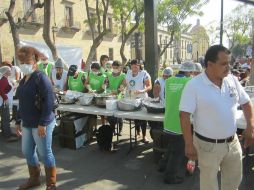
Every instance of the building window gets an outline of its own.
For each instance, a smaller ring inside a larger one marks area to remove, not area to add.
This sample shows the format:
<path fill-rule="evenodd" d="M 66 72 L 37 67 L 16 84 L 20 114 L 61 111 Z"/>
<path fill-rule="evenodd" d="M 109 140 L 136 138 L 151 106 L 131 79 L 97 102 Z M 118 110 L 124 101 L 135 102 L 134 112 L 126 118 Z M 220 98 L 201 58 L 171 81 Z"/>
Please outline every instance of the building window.
<path fill-rule="evenodd" d="M 113 53 L 113 48 L 109 48 L 109 60 L 114 60 L 114 53 L 113 55 L 114 51 Z"/>
<path fill-rule="evenodd" d="M 108 17 L 108 28 L 109 32 L 113 32 L 113 25 L 112 18 L 110 17 Z"/>
<path fill-rule="evenodd" d="M 31 6 L 33 2 L 33 0 L 25 0 L 23 1 L 24 9 L 24 15 L 27 13 Z M 28 17 L 27 22 L 35 22 L 36 20 L 36 16 L 35 11 L 34 11 L 31 16 Z"/>
<path fill-rule="evenodd" d="M 65 27 L 72 27 L 73 25 L 73 8 L 70 6 L 65 6 Z"/>

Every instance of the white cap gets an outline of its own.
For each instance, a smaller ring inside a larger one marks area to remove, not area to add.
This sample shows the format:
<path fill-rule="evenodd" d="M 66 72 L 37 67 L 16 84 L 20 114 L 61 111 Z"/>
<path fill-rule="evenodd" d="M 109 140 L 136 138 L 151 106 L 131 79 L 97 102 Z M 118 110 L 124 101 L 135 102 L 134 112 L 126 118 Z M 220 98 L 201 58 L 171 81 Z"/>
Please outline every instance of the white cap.
<path fill-rule="evenodd" d="M 189 61 L 185 62 L 180 65 L 179 71 L 188 72 L 192 72 L 196 70 L 195 68 L 195 64 L 193 62 Z"/>
<path fill-rule="evenodd" d="M 173 69 L 170 67 L 168 67 L 164 69 L 162 74 L 164 75 L 171 76 L 173 75 Z"/>
<path fill-rule="evenodd" d="M 194 63 L 195 65 L 195 71 L 198 72 L 202 72 L 203 70 L 202 65 L 199 63 L 198 62 Z"/>

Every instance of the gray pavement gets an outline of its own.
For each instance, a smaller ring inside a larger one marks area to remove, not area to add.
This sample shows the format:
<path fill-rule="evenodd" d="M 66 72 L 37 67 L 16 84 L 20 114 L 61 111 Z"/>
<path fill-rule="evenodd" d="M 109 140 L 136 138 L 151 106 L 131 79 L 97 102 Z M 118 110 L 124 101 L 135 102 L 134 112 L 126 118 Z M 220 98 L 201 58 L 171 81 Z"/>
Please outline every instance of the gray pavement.
<path fill-rule="evenodd" d="M 122 142 L 118 145 L 119 149 L 117 152 L 112 154 L 99 151 L 97 144 L 94 142 L 78 150 L 73 150 L 59 147 L 58 136 L 54 137 L 53 144 L 54 142 L 53 150 L 56 157 L 57 169 L 57 189 L 62 190 L 72 190 L 76 189 L 95 190 L 139 190 L 137 189 L 146 190 L 199 190 L 199 173 L 197 169 L 193 176 L 187 177 L 184 183 L 179 185 L 170 185 L 164 184 L 162 174 L 157 171 L 157 166 L 153 161 L 152 142 L 146 145 L 140 142 L 138 144 L 132 151 L 130 154 L 127 154 L 129 147 L 128 134 L 128 128 L 127 124 L 124 128 L 124 135 L 120 138 Z M 25 160 L 21 152 L 21 141 L 10 143 L 6 143 L 1 135 L 0 140 L 0 190 L 10 190 L 17 189 L 18 185 L 24 181 L 28 175 L 28 173 Z M 254 165 L 254 156 L 250 156 L 248 159 L 244 159 L 244 177 L 241 185 L 240 190 L 254 190 L 254 173 L 253 169 Z M 32 189 L 39 190 L 45 190 L 45 183 L 43 183 L 40 187 Z M 43 170 L 42 175 L 42 181 L 45 181 L 45 173 Z"/>

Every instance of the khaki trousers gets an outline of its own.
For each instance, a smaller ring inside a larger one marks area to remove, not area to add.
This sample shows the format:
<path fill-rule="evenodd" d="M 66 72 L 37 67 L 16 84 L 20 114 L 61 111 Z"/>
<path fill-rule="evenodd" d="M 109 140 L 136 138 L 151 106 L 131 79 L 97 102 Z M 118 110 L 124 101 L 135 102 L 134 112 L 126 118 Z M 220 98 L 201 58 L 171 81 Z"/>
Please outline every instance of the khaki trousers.
<path fill-rule="evenodd" d="M 212 143 L 204 141 L 194 135 L 193 139 L 194 145 L 197 151 L 199 167 L 200 171 L 200 190 L 219 190 L 218 183 L 217 175 L 219 170 L 221 171 L 221 190 L 237 190 L 241 182 L 242 176 L 242 151 L 240 143 L 236 134 L 233 141 L 229 143 Z"/>

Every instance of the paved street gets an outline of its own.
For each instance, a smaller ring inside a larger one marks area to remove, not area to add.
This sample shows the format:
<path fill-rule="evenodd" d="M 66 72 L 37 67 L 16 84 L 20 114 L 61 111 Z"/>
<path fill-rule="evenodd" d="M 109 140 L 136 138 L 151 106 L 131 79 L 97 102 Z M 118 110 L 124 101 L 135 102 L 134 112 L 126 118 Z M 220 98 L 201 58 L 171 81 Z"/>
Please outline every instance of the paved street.
<path fill-rule="evenodd" d="M 140 189 L 151 190 L 199 190 L 199 181 L 198 172 L 197 170 L 193 176 L 187 178 L 183 184 L 179 185 L 167 185 L 163 183 L 162 173 L 157 172 L 157 167 L 153 160 L 152 143 L 145 145 L 141 143 L 129 154 L 127 154 L 129 148 L 128 133 L 128 126 L 125 126 L 124 136 L 120 137 L 122 141 L 119 145 L 119 151 L 113 154 L 100 152 L 96 143 L 95 142 L 76 151 L 59 147 L 57 135 L 54 139 L 54 151 L 56 158 L 58 171 L 57 182 L 58 189 L 63 190 L 83 189 L 90 190 L 136 190 Z M 10 143 L 5 143 L 1 136 L 0 141 L 0 190 L 12 190 L 17 189 L 18 185 L 24 181 L 28 174 L 25 161 L 21 152 L 20 142 Z M 244 161 L 245 165 L 243 181 L 240 190 L 254 190 L 254 172 L 252 169 L 254 166 L 254 158 L 253 156 Z M 37 190 L 45 190 L 45 182 L 38 188 L 33 188 Z M 45 172 L 43 171 L 42 181 L 45 181 Z"/>

